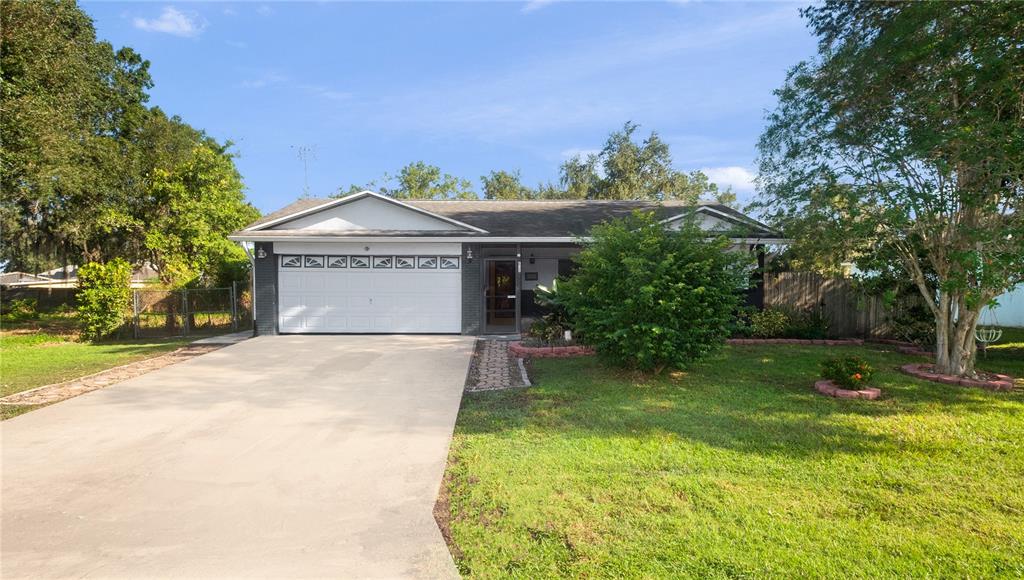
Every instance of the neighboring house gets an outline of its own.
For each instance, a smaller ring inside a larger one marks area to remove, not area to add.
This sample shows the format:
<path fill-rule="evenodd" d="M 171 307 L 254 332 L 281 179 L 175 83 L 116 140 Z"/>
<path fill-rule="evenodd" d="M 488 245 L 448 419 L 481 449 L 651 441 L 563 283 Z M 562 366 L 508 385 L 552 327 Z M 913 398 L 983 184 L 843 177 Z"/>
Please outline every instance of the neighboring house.
<path fill-rule="evenodd" d="M 639 210 L 655 211 L 668 227 L 695 211 L 704 230 L 728 233 L 737 248 L 762 255 L 765 245 L 785 242 L 776 231 L 732 208 L 711 202 L 689 207 L 681 202 L 613 201 L 443 201 L 397 200 L 366 191 L 338 199 L 303 199 L 269 215 L 228 237 L 234 241 L 252 243 L 254 255 L 255 324 L 257 334 L 298 333 L 416 333 L 517 334 L 533 306 L 532 293 L 538 284 L 550 285 L 555 276 L 569 273 L 571 255 L 580 250 L 576 242 L 595 224 Z"/>
<path fill-rule="evenodd" d="M 996 308 L 984 310 L 979 321 L 980 325 L 992 325 L 996 323 L 1002 326 L 1024 328 L 1024 284 L 1020 284 L 1010 291 L 996 298 L 998 304 Z"/>
<path fill-rule="evenodd" d="M 40 276 L 23 272 L 17 271 L 15 272 L 8 272 L 0 273 L 0 286 L 5 286 L 15 284 L 36 283 L 40 282 L 44 283 L 49 281 L 49 280 Z"/>
<path fill-rule="evenodd" d="M 7 278 L 8 274 L 0 275 L 0 285 L 9 288 L 76 288 L 78 283 L 78 265 L 68 265 L 34 275 L 30 274 L 16 273 L 11 274 L 23 274 L 27 278 L 16 280 Z M 145 281 L 158 277 L 158 273 L 150 264 L 146 263 L 133 269 L 131 285 L 134 289 L 145 287 Z"/>

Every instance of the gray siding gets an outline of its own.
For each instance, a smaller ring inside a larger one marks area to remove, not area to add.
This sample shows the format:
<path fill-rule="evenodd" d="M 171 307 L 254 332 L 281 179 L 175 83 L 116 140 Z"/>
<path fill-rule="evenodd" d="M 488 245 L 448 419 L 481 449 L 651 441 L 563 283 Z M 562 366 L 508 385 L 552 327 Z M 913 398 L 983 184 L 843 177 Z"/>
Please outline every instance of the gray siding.
<path fill-rule="evenodd" d="M 477 244 L 463 244 L 463 257 L 471 248 L 474 258 L 472 262 L 463 258 L 462 277 L 462 335 L 481 335 L 483 317 L 482 310 L 483 305 L 482 290 L 483 261 L 481 257 L 481 246 Z"/>
<path fill-rule="evenodd" d="M 254 272 L 255 298 L 255 335 L 272 335 L 277 333 L 277 259 L 273 252 L 273 244 L 268 242 L 256 242 L 254 250 L 258 256 L 254 258 L 255 266 Z M 258 253 L 261 248 L 266 252 L 265 258 L 259 258 Z"/>

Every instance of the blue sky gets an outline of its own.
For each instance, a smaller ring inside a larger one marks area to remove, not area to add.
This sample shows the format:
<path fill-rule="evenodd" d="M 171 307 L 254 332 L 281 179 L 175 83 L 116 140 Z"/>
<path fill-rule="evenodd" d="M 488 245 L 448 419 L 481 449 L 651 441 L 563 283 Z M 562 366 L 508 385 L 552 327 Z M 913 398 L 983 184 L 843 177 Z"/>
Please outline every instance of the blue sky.
<path fill-rule="evenodd" d="M 393 173 L 408 162 L 422 160 L 475 183 L 491 169 L 520 170 L 527 185 L 557 179 L 559 165 L 571 154 L 599 149 L 608 133 L 630 119 L 640 124 L 643 134 L 655 129 L 670 144 L 677 169 L 705 169 L 716 182 L 733 185 L 742 199 L 749 198 L 757 137 L 788 67 L 814 55 L 814 42 L 798 15 L 799 3 L 588 3 L 536 1 L 530 2 L 448 3 L 193 3 L 83 3 L 84 8 L 95 20 L 100 38 L 134 48 L 152 62 L 152 103 L 221 139 L 234 140 L 250 200 L 264 212 L 279 208 L 302 194 L 305 182 L 298 147 L 312 148 L 315 157 L 309 160 L 309 193 L 320 196 Z"/>

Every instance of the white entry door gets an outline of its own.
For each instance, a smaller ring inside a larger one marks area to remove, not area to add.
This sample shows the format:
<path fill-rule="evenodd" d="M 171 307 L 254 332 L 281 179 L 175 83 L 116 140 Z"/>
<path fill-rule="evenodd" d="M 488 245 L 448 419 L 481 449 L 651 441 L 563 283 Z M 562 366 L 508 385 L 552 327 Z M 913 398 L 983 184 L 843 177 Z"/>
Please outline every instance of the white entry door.
<path fill-rule="evenodd" d="M 457 333 L 461 331 L 461 258 L 457 255 L 336 255 L 284 254 L 278 256 L 279 275 L 278 298 L 279 331 L 283 333 Z"/>

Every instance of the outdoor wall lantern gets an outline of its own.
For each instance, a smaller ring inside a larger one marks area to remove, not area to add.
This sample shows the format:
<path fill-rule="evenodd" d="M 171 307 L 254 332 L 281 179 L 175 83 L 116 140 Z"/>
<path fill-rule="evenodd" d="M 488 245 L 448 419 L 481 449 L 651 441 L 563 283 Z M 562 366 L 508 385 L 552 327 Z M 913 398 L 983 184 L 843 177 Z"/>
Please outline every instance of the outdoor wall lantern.
<path fill-rule="evenodd" d="M 535 257 L 533 253 L 531 253 L 529 257 L 529 263 L 531 264 L 535 264 Z"/>
<path fill-rule="evenodd" d="M 472 248 L 467 246 L 466 257 L 467 262 L 471 262 L 473 259 L 473 255 Z"/>
<path fill-rule="evenodd" d="M 256 254 L 257 258 L 262 259 L 266 258 L 267 254 L 263 247 L 259 247 L 257 250 Z"/>

